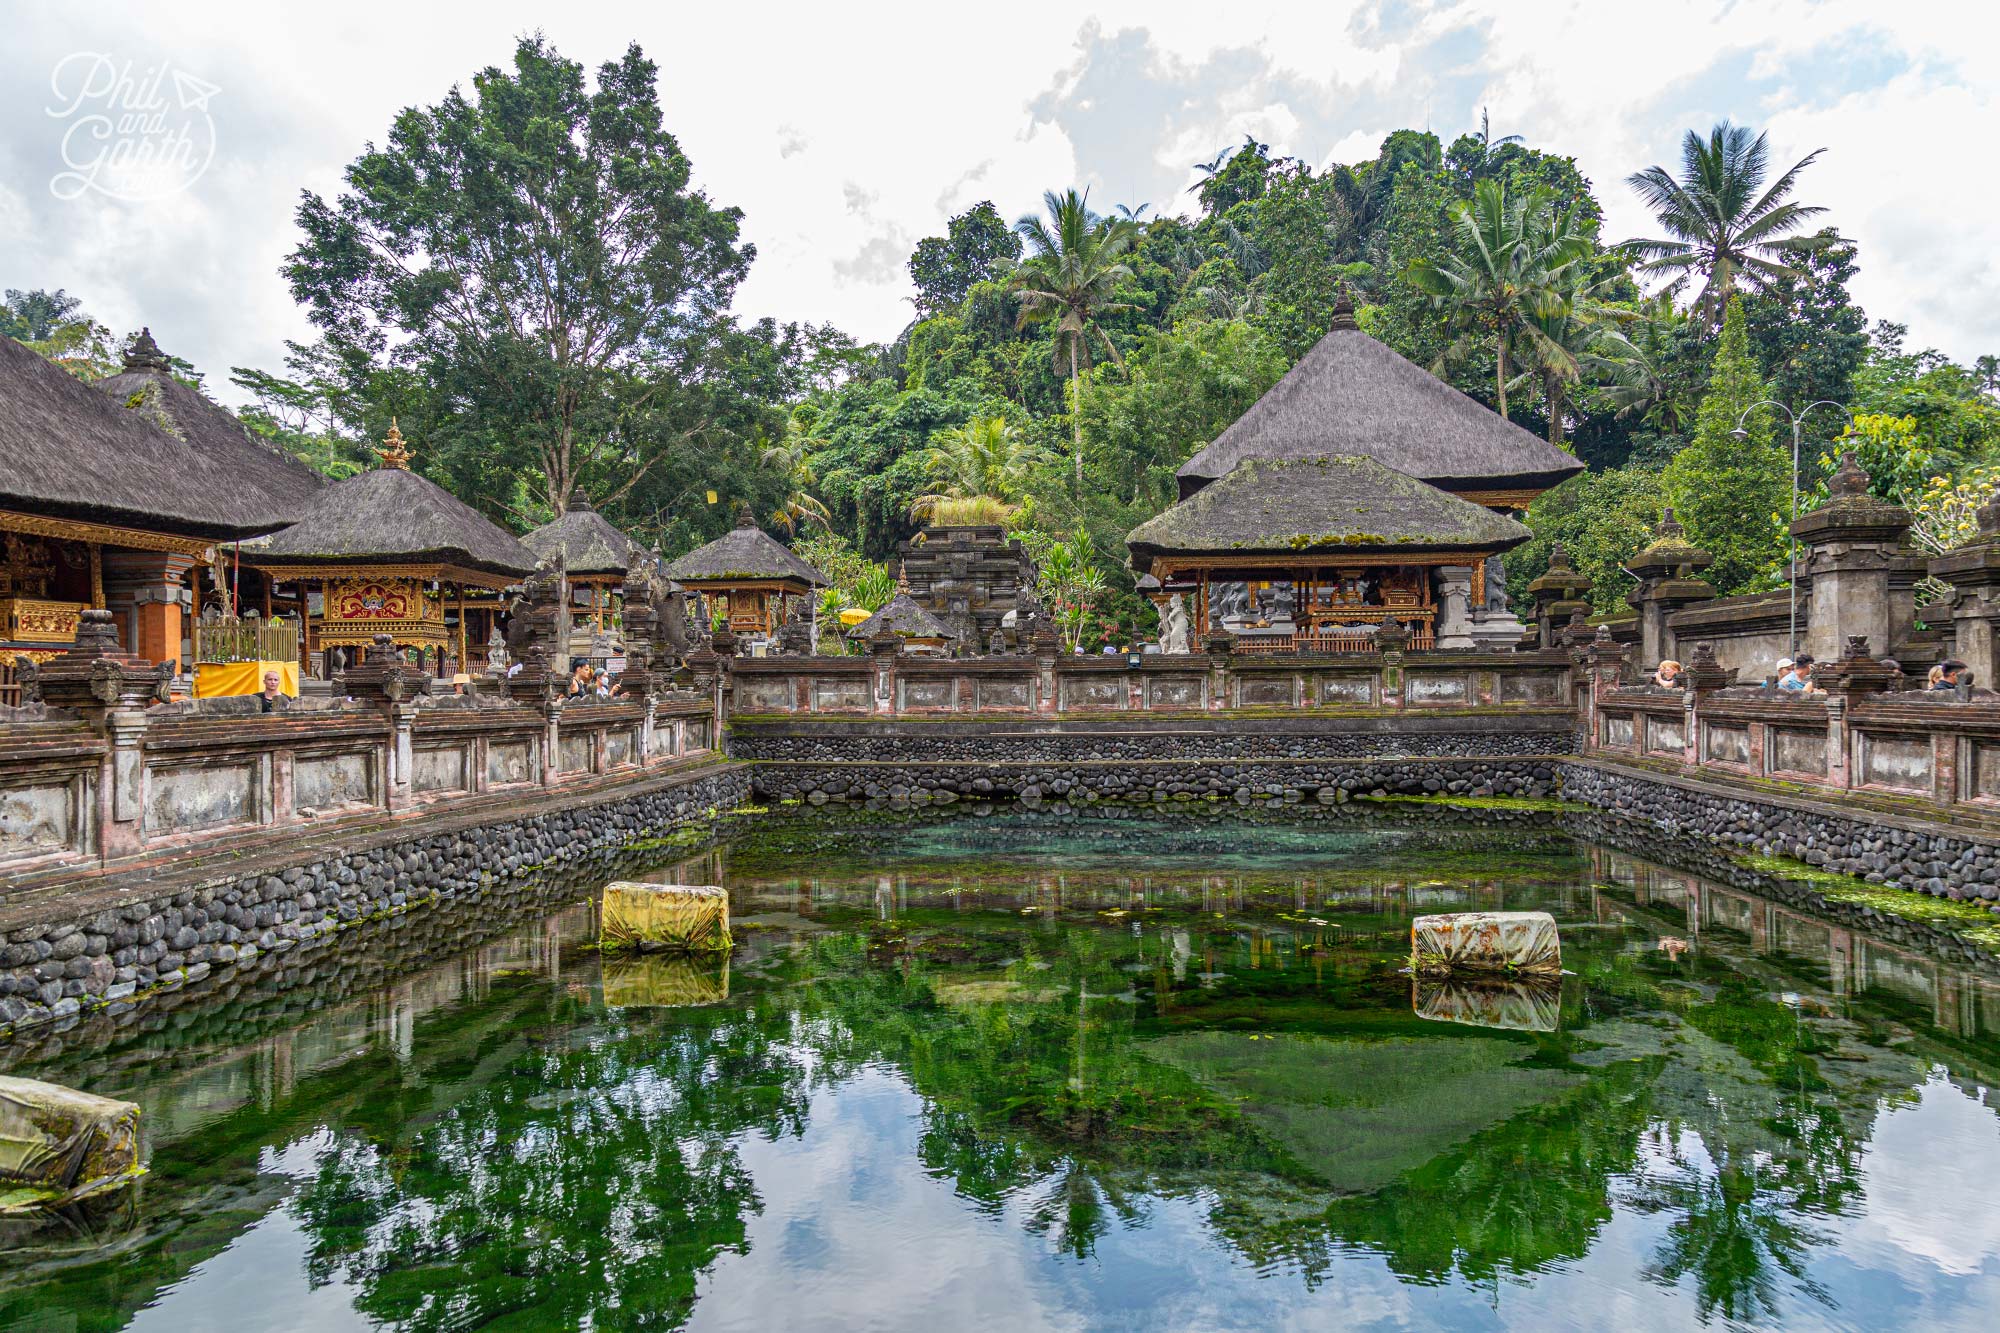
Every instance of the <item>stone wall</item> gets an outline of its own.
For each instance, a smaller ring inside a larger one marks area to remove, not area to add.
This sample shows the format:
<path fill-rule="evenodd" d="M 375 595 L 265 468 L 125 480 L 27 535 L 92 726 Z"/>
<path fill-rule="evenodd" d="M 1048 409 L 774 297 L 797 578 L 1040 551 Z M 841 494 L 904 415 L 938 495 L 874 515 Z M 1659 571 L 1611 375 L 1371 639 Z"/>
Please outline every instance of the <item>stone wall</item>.
<path fill-rule="evenodd" d="M 750 788 L 746 769 L 737 765 L 707 765 L 564 800 L 550 794 L 506 812 L 489 808 L 467 818 L 424 821 L 345 839 L 335 848 L 268 855 L 264 868 L 191 869 L 172 875 L 144 872 L 7 902 L 5 943 L 0 948 L 0 1034 L 74 1016 L 87 1006 L 131 1002 L 160 987 L 176 987 L 330 935 L 343 927 L 428 902 L 454 900 L 513 878 L 534 875 L 707 817 L 709 812 L 741 804 Z"/>
<path fill-rule="evenodd" d="M 1652 825 L 1671 837 L 1704 840 L 1755 854 L 1784 856 L 1883 885 L 1937 895 L 2000 902 L 2000 840 L 1923 821 L 1868 814 L 1810 801 L 1731 788 L 1723 783 L 1645 773 L 1611 763 L 1570 761 L 1560 765 L 1563 797 Z"/>
<path fill-rule="evenodd" d="M 935 802 L 1013 797 L 1026 801 L 1257 799 L 1340 802 L 1359 796 L 1434 795 L 1550 797 L 1557 794 L 1559 760 L 1552 758 L 1480 758 L 1476 759 L 1314 760 L 1204 760 L 1015 762 L 958 760 L 943 762 L 758 764 L 750 779 L 758 796 L 820 804 L 831 800 Z"/>

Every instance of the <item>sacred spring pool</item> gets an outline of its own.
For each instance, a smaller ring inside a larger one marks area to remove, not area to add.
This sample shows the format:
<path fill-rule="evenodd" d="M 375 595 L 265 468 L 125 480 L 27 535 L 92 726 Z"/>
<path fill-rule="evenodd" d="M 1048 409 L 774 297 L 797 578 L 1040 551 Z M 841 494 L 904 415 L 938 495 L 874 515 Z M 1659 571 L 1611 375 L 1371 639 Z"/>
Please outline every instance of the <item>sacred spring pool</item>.
<path fill-rule="evenodd" d="M 727 962 L 599 955 L 588 883 L 469 947 L 359 941 L 304 992 L 244 982 L 125 1026 L 86 1024 L 41 1045 L 21 1072 L 141 1104 L 152 1170 L 118 1208 L 0 1233 L 0 1329 L 1132 1328 L 1429 1327 L 2000 1327 L 2000 1104 L 2000 978 L 1895 938 L 1585 841 L 1550 820 L 1484 825 L 1320 812 L 1001 809 L 950 812 L 771 812 L 707 847 L 659 847 L 641 877 L 728 887 L 739 946 Z M 1412 915 L 1475 908 L 1548 910 L 1560 924 L 1566 974 L 1557 985 L 1461 991 L 1404 974 Z"/>

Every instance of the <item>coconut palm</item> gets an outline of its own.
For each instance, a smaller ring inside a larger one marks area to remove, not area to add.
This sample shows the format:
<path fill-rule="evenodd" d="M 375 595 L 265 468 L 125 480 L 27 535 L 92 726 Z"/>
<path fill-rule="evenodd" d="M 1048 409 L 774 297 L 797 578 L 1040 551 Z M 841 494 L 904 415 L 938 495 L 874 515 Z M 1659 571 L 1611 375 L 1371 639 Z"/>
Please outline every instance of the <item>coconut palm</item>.
<path fill-rule="evenodd" d="M 786 482 L 786 491 L 773 508 L 770 519 L 792 532 L 799 521 L 809 519 L 826 527 L 830 525 L 830 515 L 825 505 L 809 490 L 818 483 L 810 452 L 821 442 L 807 437 L 795 419 L 789 424 L 784 441 L 766 444 L 760 452 L 760 465 L 781 474 Z"/>
<path fill-rule="evenodd" d="M 1620 419 L 1637 415 L 1648 425 L 1664 433 L 1679 434 L 1689 423 L 1684 403 L 1667 376 L 1666 366 L 1675 349 L 1675 340 L 1687 320 L 1665 292 L 1641 302 L 1635 316 L 1624 332 L 1624 345 L 1614 351 L 1602 385 L 1596 390 L 1597 401 L 1613 410 Z"/>
<path fill-rule="evenodd" d="M 1473 199 L 1455 205 L 1453 228 L 1456 250 L 1437 260 L 1419 259 L 1409 269 L 1410 280 L 1444 309 L 1457 336 L 1439 361 L 1461 360 L 1475 349 L 1490 346 L 1496 358 L 1495 386 L 1498 412 L 1505 417 L 1517 347 L 1538 348 L 1542 337 L 1535 322 L 1561 312 L 1577 266 L 1591 251 L 1590 235 L 1573 208 L 1556 214 L 1545 191 L 1509 199 L 1501 182 L 1484 179 L 1476 184 Z"/>
<path fill-rule="evenodd" d="M 1718 326 L 1729 298 L 1740 284 L 1760 291 L 1777 282 L 1802 276 L 1794 261 L 1799 248 L 1825 243 L 1792 235 L 1825 209 L 1788 201 L 1800 172 L 1825 150 L 1815 149 L 1765 187 L 1770 170 L 1768 136 L 1725 121 L 1715 126 L 1706 139 L 1691 129 L 1684 138 L 1681 178 L 1657 164 L 1627 179 L 1652 210 L 1668 235 L 1665 239 L 1633 240 L 1626 245 L 1644 261 L 1642 268 L 1674 275 L 1675 292 L 1698 274 L 1704 282 L 1696 307 L 1707 322 Z"/>
<path fill-rule="evenodd" d="M 1120 366 L 1123 358 L 1097 322 L 1100 317 L 1134 308 L 1113 298 L 1118 282 L 1131 274 L 1119 257 L 1132 246 L 1139 230 L 1130 220 L 1099 218 L 1088 209 L 1087 193 L 1072 189 L 1061 194 L 1048 190 L 1043 198 L 1047 217 L 1024 216 L 1015 227 L 1034 251 L 1017 267 L 1014 278 L 1020 326 L 1051 320 L 1055 321 L 1054 362 L 1059 374 L 1066 369 L 1071 381 L 1074 471 L 1078 496 L 1082 492 L 1081 373 L 1091 365 L 1093 340 Z"/>

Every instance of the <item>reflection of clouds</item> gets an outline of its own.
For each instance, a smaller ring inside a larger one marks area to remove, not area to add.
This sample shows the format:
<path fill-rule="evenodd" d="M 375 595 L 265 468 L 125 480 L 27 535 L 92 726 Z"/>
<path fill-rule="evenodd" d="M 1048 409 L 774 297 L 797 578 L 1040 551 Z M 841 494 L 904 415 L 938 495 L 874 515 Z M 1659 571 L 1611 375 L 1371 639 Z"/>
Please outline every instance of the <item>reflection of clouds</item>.
<path fill-rule="evenodd" d="M 2000 1281 L 2000 1197 L 1990 1187 L 1990 1164 L 2000 1160 L 2000 1115 L 1938 1074 L 1919 1090 L 1917 1104 L 1892 1107 L 1880 1116 L 1862 1160 L 1866 1206 L 1849 1227 L 1849 1242 L 1899 1252 L 1925 1261 L 1948 1276 L 1964 1276 L 1985 1273 Z"/>

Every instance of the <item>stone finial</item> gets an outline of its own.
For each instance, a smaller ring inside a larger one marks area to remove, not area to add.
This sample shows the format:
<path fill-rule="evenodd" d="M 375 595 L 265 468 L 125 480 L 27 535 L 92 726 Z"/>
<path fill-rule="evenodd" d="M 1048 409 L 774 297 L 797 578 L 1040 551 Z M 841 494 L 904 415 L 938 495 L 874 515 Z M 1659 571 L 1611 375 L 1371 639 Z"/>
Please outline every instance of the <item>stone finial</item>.
<path fill-rule="evenodd" d="M 1697 643 L 1690 661 L 1690 666 L 1696 668 L 1713 668 L 1719 666 L 1713 642 L 1703 641 Z"/>
<path fill-rule="evenodd" d="M 123 650 L 111 611 L 92 607 L 81 612 L 75 641 L 69 648 L 41 666 L 37 675 L 42 702 L 51 707 L 75 710 L 89 718 L 116 709 L 139 709 L 164 700 L 173 672 L 172 663 L 153 664 Z"/>
<path fill-rule="evenodd" d="M 1662 516 L 1657 528 L 1657 536 L 1664 538 L 1680 538 L 1684 536 L 1684 528 L 1676 519 L 1672 507 L 1663 507 Z"/>
<path fill-rule="evenodd" d="M 385 469 L 408 470 L 411 455 L 401 434 L 396 418 L 392 416 L 392 423 L 381 447 L 375 450 L 380 460 L 380 466 Z"/>
<path fill-rule="evenodd" d="M 1614 641 L 1609 625 L 1598 625 L 1593 638 L 1593 642 L 1598 645 L 1611 645 Z"/>
<path fill-rule="evenodd" d="M 149 327 L 142 327 L 125 350 L 123 361 L 125 371 L 145 371 L 166 374 L 171 371 L 171 363 L 152 337 Z"/>
<path fill-rule="evenodd" d="M 1829 492 L 1834 501 L 1867 496 L 1872 478 L 1860 465 L 1853 450 L 1841 452 L 1839 466 L 1829 479 Z"/>
<path fill-rule="evenodd" d="M 1548 560 L 1548 568 L 1550 572 L 1562 571 L 1566 572 L 1571 571 L 1573 567 L 1565 547 L 1562 541 L 1558 540 L 1552 543 Z"/>
<path fill-rule="evenodd" d="M 755 528 L 757 524 L 753 511 L 747 501 L 739 504 L 735 527 L 740 528 Z"/>
<path fill-rule="evenodd" d="M 1346 284 L 1341 283 L 1329 324 L 1329 331 L 1358 331 L 1358 323 L 1356 319 L 1354 306 Z"/>
<path fill-rule="evenodd" d="M 1845 644 L 1842 654 L 1843 660 L 1869 659 L 1871 657 L 1869 636 L 1862 634 L 1845 635 Z"/>
<path fill-rule="evenodd" d="M 424 690 L 430 678 L 428 673 L 410 665 L 403 657 L 392 636 L 378 632 L 365 650 L 361 663 L 335 676 L 336 687 L 348 696 L 380 703 L 397 704 L 413 698 Z"/>
<path fill-rule="evenodd" d="M 1385 654 L 1392 653 L 1401 653 L 1407 649 L 1410 635 L 1405 625 L 1392 617 L 1385 617 L 1376 632 L 1375 639 L 1377 651 Z"/>

